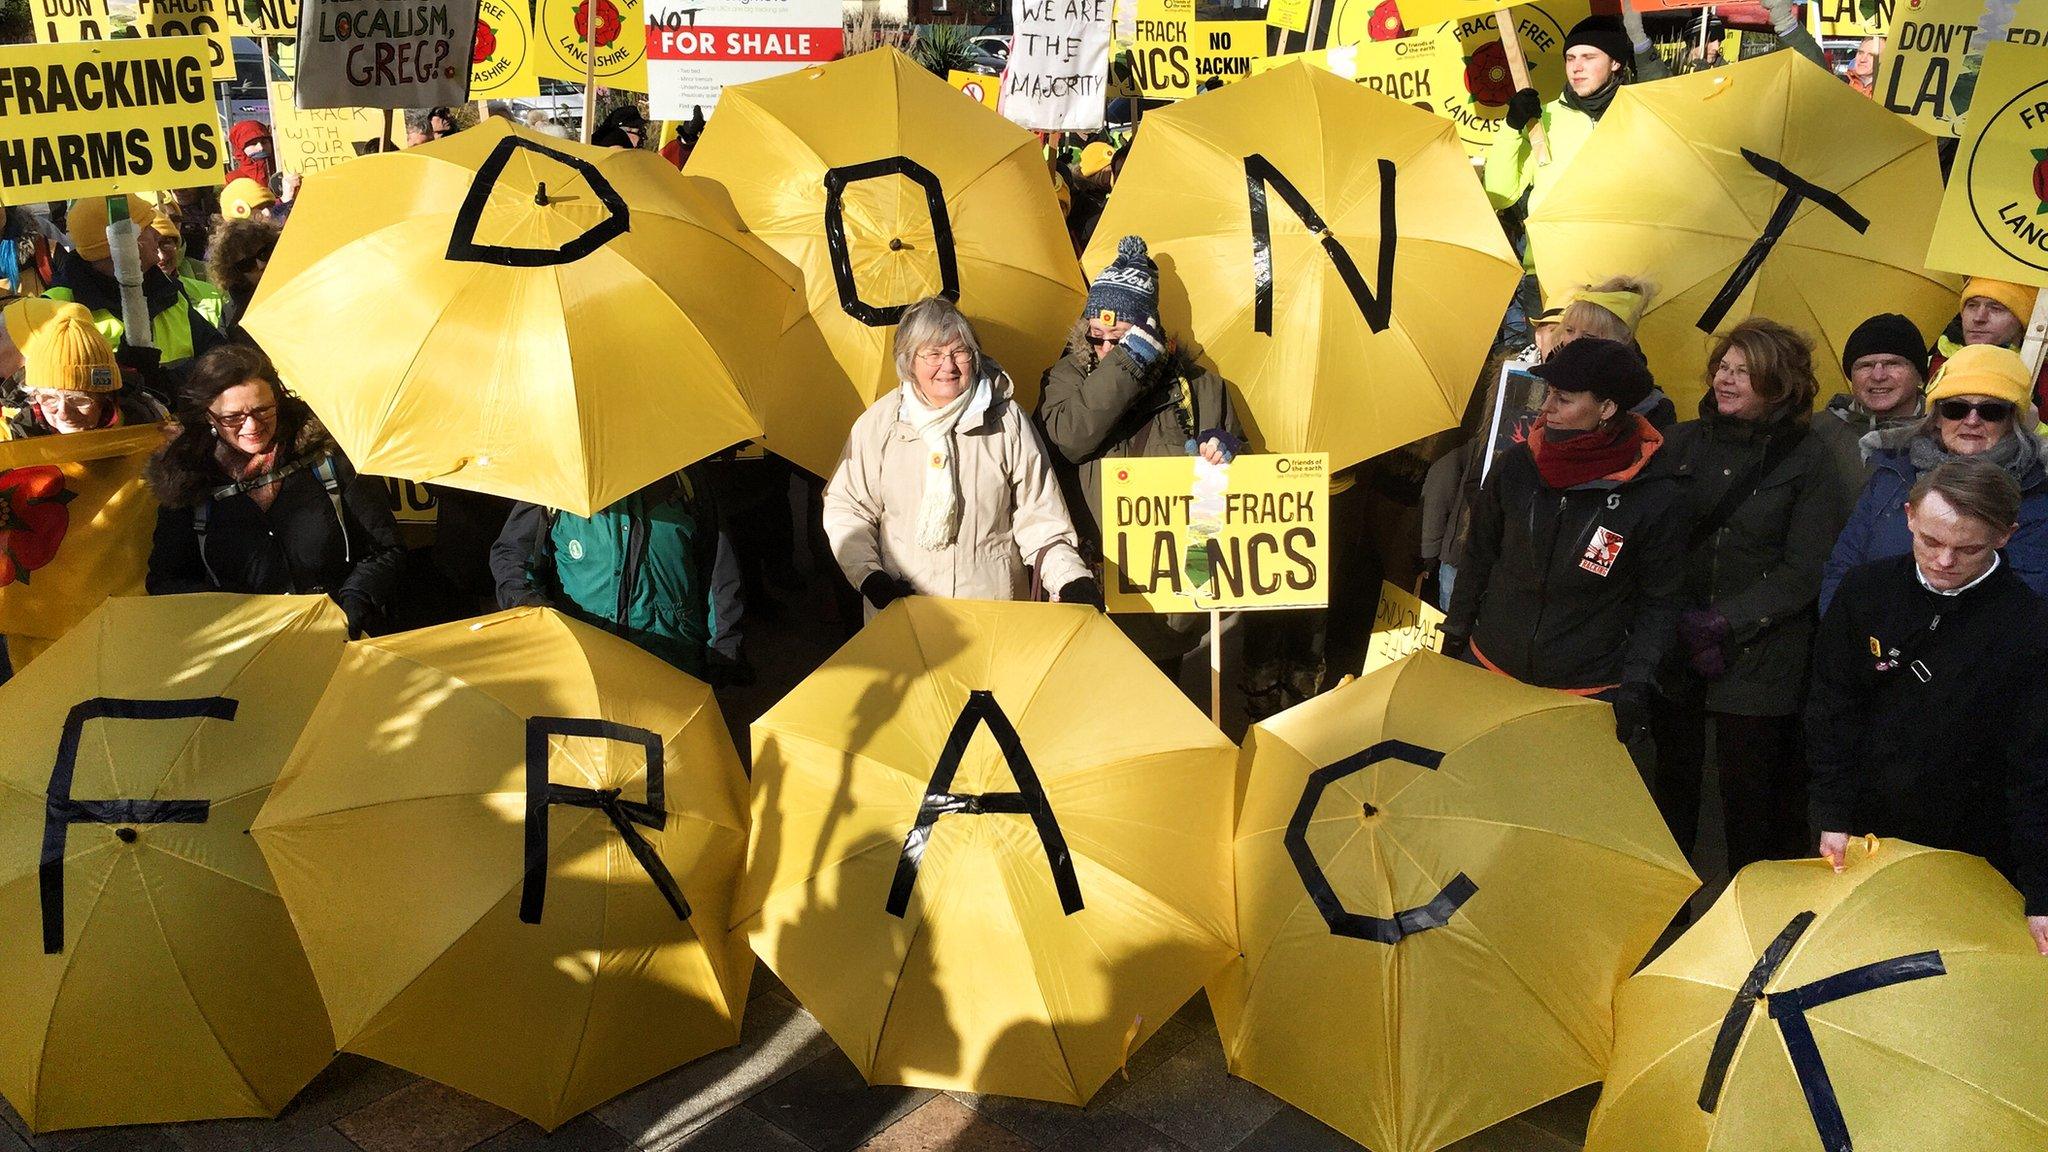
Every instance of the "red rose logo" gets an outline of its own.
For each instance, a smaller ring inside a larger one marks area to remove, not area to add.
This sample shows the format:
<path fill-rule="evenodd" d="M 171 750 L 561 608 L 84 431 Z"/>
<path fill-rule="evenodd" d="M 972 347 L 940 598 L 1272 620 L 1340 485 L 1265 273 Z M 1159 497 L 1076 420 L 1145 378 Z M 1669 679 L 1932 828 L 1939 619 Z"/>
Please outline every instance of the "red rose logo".
<path fill-rule="evenodd" d="M 1483 44 L 1467 61 L 1464 84 L 1476 103 L 1496 107 L 1504 107 L 1513 95 L 1514 87 L 1503 47 L 1498 40 Z"/>
<path fill-rule="evenodd" d="M 45 465 L 14 469 L 0 474 L 0 587 L 16 582 L 29 583 L 28 572 L 44 567 L 54 558 L 70 525 L 67 505 L 77 494 L 68 490 L 60 467 Z"/>
<path fill-rule="evenodd" d="M 2048 149 L 2033 149 L 2030 153 L 2037 162 L 2032 175 L 2033 192 L 2041 203 L 2037 213 L 2048 213 Z"/>
<path fill-rule="evenodd" d="M 496 48 L 496 38 L 494 30 L 480 19 L 477 23 L 472 55 L 472 65 L 481 64 L 494 55 Z"/>
<path fill-rule="evenodd" d="M 1380 42 L 1396 40 L 1406 37 L 1408 33 L 1403 24 L 1395 0 L 1381 0 L 1374 10 L 1368 24 L 1368 33 L 1371 41 Z"/>
<path fill-rule="evenodd" d="M 588 24 L 589 0 L 576 8 L 575 25 L 579 38 L 593 41 L 598 49 L 610 47 L 618 38 L 622 29 L 622 20 L 619 10 L 611 0 L 597 0 L 597 27 L 594 38 L 589 31 Z"/>

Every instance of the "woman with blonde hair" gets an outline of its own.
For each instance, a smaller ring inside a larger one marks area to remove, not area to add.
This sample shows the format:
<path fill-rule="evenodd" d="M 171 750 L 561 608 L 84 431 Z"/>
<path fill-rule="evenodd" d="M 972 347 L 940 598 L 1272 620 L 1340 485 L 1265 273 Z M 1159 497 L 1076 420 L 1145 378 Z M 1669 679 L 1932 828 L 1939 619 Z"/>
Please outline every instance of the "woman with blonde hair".
<path fill-rule="evenodd" d="M 1643 355 L 1635 333 L 1657 290 L 1650 283 L 1631 276 L 1614 276 L 1598 283 L 1574 289 L 1560 302 L 1535 320 L 1536 342 L 1540 358 L 1547 359 L 1558 347 L 1587 335 L 1624 344 Z M 1633 411 L 1648 418 L 1655 428 L 1665 430 L 1676 422 L 1676 408 L 1662 389 L 1653 386 L 1649 396 Z"/>

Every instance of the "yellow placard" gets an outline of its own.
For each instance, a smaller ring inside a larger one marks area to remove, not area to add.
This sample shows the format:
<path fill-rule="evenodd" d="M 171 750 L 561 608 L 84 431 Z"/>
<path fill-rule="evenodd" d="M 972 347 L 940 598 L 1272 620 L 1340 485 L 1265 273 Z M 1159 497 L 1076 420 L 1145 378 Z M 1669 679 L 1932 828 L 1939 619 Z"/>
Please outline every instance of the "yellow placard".
<path fill-rule="evenodd" d="M 296 44 L 284 41 L 271 47 L 277 69 L 286 79 L 268 82 L 273 138 L 279 164 L 284 171 L 304 174 L 322 171 L 371 151 L 369 146 L 384 135 L 384 111 L 365 108 L 297 109 L 295 97 L 296 71 Z M 394 117 L 391 135 L 386 141 L 385 150 L 395 150 L 401 144 L 403 117 Z"/>
<path fill-rule="evenodd" d="M 273 38 L 296 39 L 299 11 L 299 0 L 223 0 L 229 25 L 235 35 L 256 38 Z"/>
<path fill-rule="evenodd" d="M 1315 607 L 1327 605 L 1328 471 L 1326 454 L 1238 456 L 1227 465 L 1212 465 L 1190 456 L 1104 460 L 1101 475 L 1107 605 L 1111 612 L 1173 612 Z"/>
<path fill-rule="evenodd" d="M 508 99 L 539 96 L 540 88 L 528 0 L 480 0 L 468 95 L 475 100 Z"/>
<path fill-rule="evenodd" d="M 139 0 L 136 25 L 143 28 L 145 35 L 153 37 L 205 36 L 209 46 L 209 66 L 217 80 L 234 80 L 235 74 L 231 35 L 223 5 L 232 0 Z"/>
<path fill-rule="evenodd" d="M 1374 620 L 1367 653 L 1361 675 L 1367 674 L 1422 650 L 1440 652 L 1442 647 L 1441 627 L 1445 619 L 1443 612 L 1396 585 L 1384 582 Z"/>
<path fill-rule="evenodd" d="M 1143 96 L 1155 99 L 1180 99 L 1196 94 L 1196 84 L 1193 36 L 1194 0 L 1139 0 L 1133 38 L 1127 58 L 1135 86 Z"/>
<path fill-rule="evenodd" d="M 2048 287 L 2048 48 L 1997 42 L 1988 48 L 1927 257 L 1928 268 Z"/>
<path fill-rule="evenodd" d="M 1882 62 L 1876 96 L 1885 106 L 1935 136 L 1958 136 L 1977 76 L 1966 51 L 1973 32 L 1985 12 L 1987 0 L 1907 0 L 1895 11 Z M 2005 40 L 2015 43 L 2037 45 L 2048 39 L 2048 0 L 2016 0 Z"/>
<path fill-rule="evenodd" d="M 599 86 L 643 93 L 649 91 L 645 53 L 645 17 L 643 0 L 541 0 L 536 9 L 537 64 L 539 75 L 581 83 L 586 77 L 585 10 L 588 5 L 596 8 L 596 27 L 591 30 L 597 49 L 595 78 Z"/>
<path fill-rule="evenodd" d="M 1861 14 L 1861 0 L 1808 0 L 1806 7 L 1806 24 L 1809 32 L 1817 38 L 1842 39 L 1861 39 L 1868 36 L 1884 36 L 1894 9 L 1894 0 L 1879 0 L 1874 14 L 1868 20 Z"/>
<path fill-rule="evenodd" d="M 954 70 L 948 72 L 948 82 L 969 97 L 993 110 L 997 110 L 1001 78 L 975 73 Z"/>
<path fill-rule="evenodd" d="M 113 26 L 106 0 L 29 0 L 29 12 L 37 42 L 45 44 L 69 43 L 107 39 Z"/>
<path fill-rule="evenodd" d="M 1265 55 L 1265 23 L 1256 21 L 1196 21 L 1191 22 L 1191 39 L 1193 48 L 1194 80 L 1197 89 L 1212 80 L 1231 83 L 1252 75 L 1252 61 Z"/>
<path fill-rule="evenodd" d="M 213 94 L 208 44 L 202 37 L 128 38 L 75 44 L 0 47 L 0 72 L 11 74 L 12 84 L 0 90 L 0 203 L 8 205 L 129 192 L 158 191 L 220 183 L 224 151 Z"/>
<path fill-rule="evenodd" d="M 1265 20 L 1268 25 L 1299 33 L 1305 33 L 1312 5 L 1311 0 L 1269 0 Z"/>

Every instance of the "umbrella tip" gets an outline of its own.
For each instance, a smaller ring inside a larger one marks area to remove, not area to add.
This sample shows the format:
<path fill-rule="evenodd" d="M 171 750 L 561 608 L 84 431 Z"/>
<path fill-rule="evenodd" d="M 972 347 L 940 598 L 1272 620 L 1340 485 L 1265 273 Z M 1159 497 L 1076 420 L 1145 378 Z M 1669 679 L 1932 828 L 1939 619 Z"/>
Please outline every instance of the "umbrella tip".
<path fill-rule="evenodd" d="M 899 238 L 892 237 L 889 245 L 890 251 L 902 251 L 906 246 L 903 241 Z"/>
<path fill-rule="evenodd" d="M 546 206 L 550 203 L 544 182 L 538 182 L 535 197 L 535 204 L 538 206 Z"/>

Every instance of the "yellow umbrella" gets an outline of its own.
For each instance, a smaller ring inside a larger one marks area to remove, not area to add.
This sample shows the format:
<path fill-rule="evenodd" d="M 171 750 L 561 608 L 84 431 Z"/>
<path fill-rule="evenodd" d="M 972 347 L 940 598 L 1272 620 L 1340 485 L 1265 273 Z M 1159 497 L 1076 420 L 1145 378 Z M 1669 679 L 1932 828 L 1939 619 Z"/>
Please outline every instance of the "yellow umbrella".
<path fill-rule="evenodd" d="M 1808 1152 L 1967 1152 L 2048 1148 L 2048 968 L 2024 926 L 2021 897 L 1983 859 L 1894 840 L 1851 843 L 1847 872 L 1838 876 L 1823 860 L 1758 863 L 1743 870 L 1703 919 L 1617 993 L 1614 1061 L 1589 1131 L 1587 1152 Z"/>
<path fill-rule="evenodd" d="M 328 598 L 205 595 L 109 599 L 0 690 L 8 736 L 0 751 L 0 959 L 8 991 L 0 1000 L 0 1090 L 33 1131 L 277 1114 L 331 1059 L 334 1043 L 307 961 L 262 857 L 246 833 L 343 651 L 347 621 Z"/>
<path fill-rule="evenodd" d="M 811 310 L 845 381 L 866 405 L 899 382 L 893 356 L 894 327 L 904 306 L 931 295 L 950 294 L 973 324 L 984 350 L 1009 369 L 1027 408 L 1035 399 L 1039 376 L 1058 358 L 1066 332 L 1079 315 L 1086 290 L 1035 139 L 890 47 L 792 74 L 727 88 L 686 169 L 723 185 L 750 229 L 803 270 Z"/>
<path fill-rule="evenodd" d="M 421 1073 L 553 1128 L 630 1087 L 736 1040 L 752 962 L 742 942 L 724 929 L 745 844 L 745 780 L 710 689 L 627 642 L 549 610 L 527 609 L 352 644 L 254 831 L 298 928 L 342 1048 Z"/>
<path fill-rule="evenodd" d="M 701 457 L 766 432 L 776 450 L 815 472 L 830 470 L 844 436 L 837 419 L 857 410 L 812 384 L 828 362 L 805 315 L 796 270 L 743 230 L 713 187 L 682 177 L 652 152 L 592 148 L 519 129 L 493 117 L 477 128 L 400 154 L 369 157 L 308 179 L 245 323 L 362 471 L 508 496 L 586 515 Z"/>
<path fill-rule="evenodd" d="M 1529 229 L 1547 296 L 1623 273 L 1653 282 L 1657 293 L 1637 332 L 1659 382 L 1688 417 L 1704 392 L 1704 372 L 1714 336 L 1753 316 L 1769 317 L 1813 337 L 1822 399 L 1847 387 L 1840 366 L 1842 345 L 1862 321 L 1877 313 L 1904 313 L 1931 340 L 1956 310 L 1960 279 L 1923 267 L 1943 191 L 1935 140 L 1793 53 L 1779 52 L 1733 65 L 1621 91 L 1593 134 L 1533 213 Z"/>
<path fill-rule="evenodd" d="M 1424 652 L 1254 726 L 1242 751 L 1243 796 L 1236 840 L 1238 911 L 1244 958 L 1209 987 L 1230 1069 L 1379 1152 L 1427 1152 L 1603 1076 L 1610 1048 L 1612 995 L 1698 884 L 1614 733 L 1611 710 Z"/>
<path fill-rule="evenodd" d="M 1231 744 L 1098 612 L 1087 607 L 912 598 L 894 604 L 754 724 L 753 836 L 733 922 L 747 931 L 755 950 L 871 1081 L 1085 1103 L 1128 1055 L 1234 954 L 1228 838 Z"/>
<path fill-rule="evenodd" d="M 1327 452 L 1338 469 L 1458 424 L 1520 272 L 1450 122 L 1308 65 L 1291 64 L 1149 115 L 1083 261 L 1091 276 L 1110 263 L 1122 235 L 1143 235 L 1161 267 L 1161 308 L 1168 333 L 1186 340 L 1232 384 L 1253 439 L 1272 452 Z"/>

